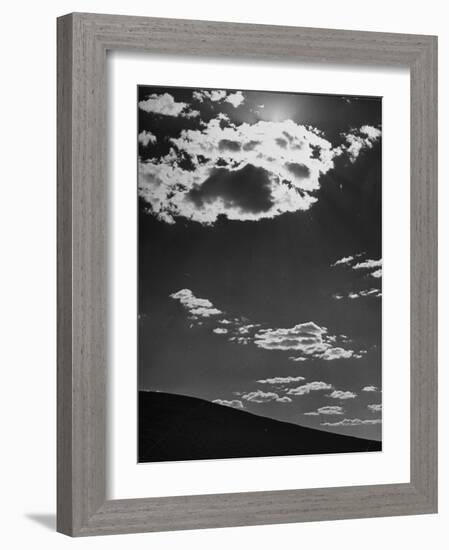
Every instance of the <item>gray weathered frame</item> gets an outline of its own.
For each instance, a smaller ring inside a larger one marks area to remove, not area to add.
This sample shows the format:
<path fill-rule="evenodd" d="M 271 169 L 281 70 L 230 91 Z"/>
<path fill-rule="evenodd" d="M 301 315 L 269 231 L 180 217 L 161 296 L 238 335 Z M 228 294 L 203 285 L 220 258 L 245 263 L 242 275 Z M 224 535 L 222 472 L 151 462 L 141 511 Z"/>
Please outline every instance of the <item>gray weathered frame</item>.
<path fill-rule="evenodd" d="M 437 511 L 437 37 L 431 36 L 363 32 L 75 13 L 58 18 L 58 447 L 57 530 L 75 536 L 217 527 L 431 513 Z M 105 57 L 107 50 L 128 49 L 147 52 L 287 61 L 310 61 L 407 66 L 411 73 L 411 463 L 411 483 L 363 486 L 119 500 L 106 500 L 106 396 L 107 352 L 106 347 L 107 295 L 107 196 L 105 135 L 106 101 Z"/>

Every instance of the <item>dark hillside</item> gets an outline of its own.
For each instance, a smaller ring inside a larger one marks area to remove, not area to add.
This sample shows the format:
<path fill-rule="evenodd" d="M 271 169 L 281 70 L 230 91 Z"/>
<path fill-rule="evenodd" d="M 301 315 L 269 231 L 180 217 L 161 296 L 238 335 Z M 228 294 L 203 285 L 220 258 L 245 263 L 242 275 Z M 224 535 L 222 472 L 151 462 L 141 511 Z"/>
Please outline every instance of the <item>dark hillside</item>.
<path fill-rule="evenodd" d="M 149 392 L 141 391 L 139 395 L 139 462 L 155 462 L 159 461 L 274 456 L 372 451 L 381 451 L 381 443 L 327 432 L 278 421 L 196 398 L 159 392 Z"/>

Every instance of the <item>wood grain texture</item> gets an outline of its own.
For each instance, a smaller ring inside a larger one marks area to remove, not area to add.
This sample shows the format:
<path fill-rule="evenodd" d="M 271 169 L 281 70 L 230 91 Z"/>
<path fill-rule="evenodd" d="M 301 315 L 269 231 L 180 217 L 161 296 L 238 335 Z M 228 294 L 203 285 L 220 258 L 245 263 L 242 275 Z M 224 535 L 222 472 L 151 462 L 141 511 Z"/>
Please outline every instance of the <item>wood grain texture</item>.
<path fill-rule="evenodd" d="M 89 14 L 71 14 L 58 19 L 58 524 L 57 531 L 74 536 L 200 528 L 430 513 L 437 509 L 437 167 L 437 39 L 431 36 L 363 32 Z M 129 49 L 155 53 L 295 62 L 301 61 L 373 64 L 410 67 L 411 73 L 411 483 L 352 487 L 119 500 L 106 500 L 106 468 L 107 296 L 107 249 L 108 241 L 105 102 L 106 94 L 105 56 L 109 49 Z"/>

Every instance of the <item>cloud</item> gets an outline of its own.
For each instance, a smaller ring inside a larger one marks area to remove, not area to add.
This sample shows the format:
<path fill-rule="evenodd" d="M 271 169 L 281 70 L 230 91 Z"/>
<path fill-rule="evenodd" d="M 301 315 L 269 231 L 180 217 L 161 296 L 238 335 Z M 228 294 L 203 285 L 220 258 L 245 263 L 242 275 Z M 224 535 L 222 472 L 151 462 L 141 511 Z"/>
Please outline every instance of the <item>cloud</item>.
<path fill-rule="evenodd" d="M 172 148 L 168 154 L 158 159 L 148 159 L 139 163 L 139 194 L 149 206 L 152 213 L 165 223 L 175 223 L 177 218 L 185 218 L 206 225 L 214 224 L 221 215 L 231 220 L 252 221 L 279 216 L 284 213 L 308 210 L 317 200 L 315 193 L 320 187 L 319 178 L 333 167 L 333 155 L 332 144 L 311 129 L 288 120 L 281 122 L 258 121 L 254 124 L 243 123 L 239 126 L 229 123 L 222 128 L 222 118 L 211 119 L 201 130 L 182 130 L 179 136 L 171 139 Z M 182 168 L 181 160 L 187 156 L 191 161 L 192 169 Z M 285 132 L 291 137 L 290 142 L 285 136 Z"/>
<path fill-rule="evenodd" d="M 223 102 L 227 102 L 233 105 L 234 108 L 236 108 L 244 102 L 244 96 L 242 92 L 238 91 L 230 93 L 224 90 L 200 90 L 198 91 L 194 91 L 192 95 L 193 99 L 201 103 L 202 103 L 206 100 L 216 103 Z"/>
<path fill-rule="evenodd" d="M 157 139 L 155 135 L 148 131 L 143 130 L 143 131 L 139 133 L 138 137 L 138 141 L 145 147 L 150 143 L 155 143 Z"/>
<path fill-rule="evenodd" d="M 366 255 L 366 253 L 365 252 L 361 252 L 356 254 L 345 256 L 337 260 L 333 263 L 332 262 L 331 267 L 335 267 L 339 265 L 345 265 L 352 266 L 357 259 L 361 257 Z"/>
<path fill-rule="evenodd" d="M 369 403 L 368 408 L 371 412 L 378 412 L 382 411 L 382 404 L 370 404 Z"/>
<path fill-rule="evenodd" d="M 347 256 L 349 257 L 344 257 L 331 264 L 331 267 L 344 264 L 349 264 L 354 260 L 354 256 Z"/>
<path fill-rule="evenodd" d="M 243 94 L 240 90 L 236 92 L 228 95 L 225 99 L 225 101 L 230 103 L 232 104 L 234 108 L 236 108 L 243 103 L 245 98 Z"/>
<path fill-rule="evenodd" d="M 325 422 L 320 424 L 323 426 L 353 426 L 368 425 L 381 424 L 383 420 L 379 419 L 373 419 L 363 420 L 356 418 L 345 418 L 340 421 L 336 422 Z"/>
<path fill-rule="evenodd" d="M 291 328 L 261 329 L 254 335 L 254 342 L 256 346 L 268 350 L 295 351 L 301 353 L 303 358 L 317 358 L 329 361 L 339 359 L 359 358 L 353 350 L 345 349 L 341 347 L 334 347 L 333 343 L 337 341 L 336 335 L 328 335 L 328 331 L 326 327 L 320 327 L 315 322 L 308 322 L 298 324 Z M 298 362 L 300 357 L 295 357 L 291 359 Z"/>
<path fill-rule="evenodd" d="M 179 116 L 183 116 L 189 118 L 199 116 L 199 111 L 191 111 L 188 104 L 184 102 L 176 102 L 173 96 L 169 93 L 165 93 L 160 95 L 152 94 L 145 100 L 140 101 L 138 105 L 140 109 L 148 113 L 174 117 Z"/>
<path fill-rule="evenodd" d="M 188 312 L 189 316 L 193 318 L 203 317 L 207 318 L 213 316 L 222 314 L 222 312 L 213 306 L 213 304 L 207 299 L 198 298 L 188 289 L 183 289 L 169 295 L 171 298 L 179 301 Z"/>
<path fill-rule="evenodd" d="M 344 411 L 342 407 L 340 406 L 323 406 L 314 411 L 303 413 L 306 415 L 310 415 L 314 416 L 319 415 L 342 415 Z"/>
<path fill-rule="evenodd" d="M 354 129 L 350 132 L 341 134 L 343 137 L 346 143 L 339 147 L 337 154 L 347 154 L 352 164 L 356 161 L 361 152 L 367 149 L 371 149 L 376 141 L 380 140 L 381 134 L 380 129 L 368 125 L 364 125 L 358 129 Z"/>
<path fill-rule="evenodd" d="M 322 391 L 329 390 L 333 388 L 331 384 L 326 383 L 322 381 L 314 381 L 291 389 L 286 392 L 290 395 L 297 396 L 306 395 L 314 391 Z"/>
<path fill-rule="evenodd" d="M 362 391 L 367 392 L 375 392 L 379 391 L 377 387 L 373 385 L 369 385 L 362 388 Z"/>
<path fill-rule="evenodd" d="M 210 300 L 203 298 L 196 297 L 191 290 L 186 288 L 170 294 L 171 298 L 178 301 L 186 309 L 189 319 L 198 324 L 203 323 L 207 319 L 213 332 L 217 334 L 228 334 L 229 341 L 242 345 L 252 344 L 262 349 L 280 351 L 294 351 L 299 355 L 288 359 L 297 362 L 312 359 L 321 359 L 325 361 L 348 359 L 360 359 L 366 350 L 355 351 L 341 347 L 341 343 L 348 343 L 348 338 L 343 335 L 329 335 L 327 327 L 322 327 L 311 321 L 298 324 L 291 328 L 263 328 L 259 323 L 249 323 L 247 318 L 227 317 L 226 313 L 214 306 Z"/>
<path fill-rule="evenodd" d="M 244 408 L 242 401 L 236 399 L 232 400 L 216 399 L 212 402 L 220 405 L 227 406 L 235 408 Z"/>
<path fill-rule="evenodd" d="M 366 297 L 378 298 L 382 297 L 382 291 L 377 288 L 371 288 L 363 290 L 350 292 L 346 294 L 337 293 L 332 295 L 333 299 L 339 300 L 347 298 L 352 300 L 361 298 Z"/>
<path fill-rule="evenodd" d="M 273 402 L 286 403 L 290 403 L 293 401 L 287 396 L 280 397 L 277 393 L 271 392 L 265 392 L 261 390 L 256 391 L 250 392 L 242 395 L 242 399 L 250 402 L 257 403 L 265 403 L 275 401 Z"/>
<path fill-rule="evenodd" d="M 380 278 L 382 275 L 382 259 L 375 260 L 373 259 L 368 259 L 355 263 L 355 260 L 366 253 L 362 253 L 354 256 L 344 257 L 330 265 L 331 267 L 335 267 L 339 265 L 346 265 L 354 270 L 366 270 L 371 277 Z M 347 295 L 349 298 L 354 299 L 362 296 L 375 295 L 376 288 L 358 292 L 352 292 Z M 343 294 L 335 294 L 332 296 L 336 299 L 343 299 Z M 380 290 L 378 290 L 378 296 L 381 296 Z"/>
<path fill-rule="evenodd" d="M 329 361 L 340 359 L 346 359 L 350 358 L 354 356 L 354 350 L 346 350 L 340 347 L 336 347 L 334 348 L 330 348 L 326 349 L 324 353 L 319 358 Z"/>
<path fill-rule="evenodd" d="M 330 394 L 328 394 L 328 397 L 335 399 L 345 400 L 348 399 L 352 399 L 356 397 L 357 395 L 356 393 L 349 391 L 335 390 Z"/>
<path fill-rule="evenodd" d="M 291 403 L 292 401 L 292 399 L 287 396 L 283 396 L 276 400 L 276 402 L 281 403 Z"/>
<path fill-rule="evenodd" d="M 193 98 L 202 103 L 206 99 L 207 99 L 213 102 L 218 102 L 224 100 L 228 93 L 224 90 L 213 90 L 209 91 L 205 90 L 199 91 L 193 91 Z"/>
<path fill-rule="evenodd" d="M 295 382 L 299 382 L 305 380 L 305 378 L 301 376 L 295 376 L 297 377 L 290 376 L 286 376 L 288 377 L 276 377 L 264 379 L 257 380 L 257 382 L 261 384 L 280 385 L 289 384 Z"/>
<path fill-rule="evenodd" d="M 239 170 L 232 171 L 222 168 L 215 168 L 201 186 L 190 191 L 187 196 L 199 210 L 204 210 L 209 205 L 217 204 L 217 201 L 226 209 L 239 213 L 259 214 L 269 211 L 273 205 L 271 190 L 270 174 L 263 168 L 248 164 Z"/>
<path fill-rule="evenodd" d="M 377 268 L 382 266 L 382 261 L 381 259 L 377 260 L 369 259 L 362 262 L 356 264 L 351 267 L 356 270 L 359 269 L 366 269 L 370 270 L 374 268 Z"/>

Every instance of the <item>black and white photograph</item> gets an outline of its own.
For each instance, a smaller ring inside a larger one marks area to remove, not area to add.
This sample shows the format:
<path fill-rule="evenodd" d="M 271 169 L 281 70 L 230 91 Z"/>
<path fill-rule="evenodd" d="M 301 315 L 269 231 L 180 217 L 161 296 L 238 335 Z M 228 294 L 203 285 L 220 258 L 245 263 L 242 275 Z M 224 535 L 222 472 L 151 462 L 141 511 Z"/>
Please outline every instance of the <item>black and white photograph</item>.
<path fill-rule="evenodd" d="M 142 86 L 137 87 L 138 147 L 138 463 L 154 462 L 382 451 L 382 98 L 376 97 L 262 91 Z"/>

